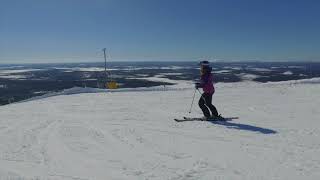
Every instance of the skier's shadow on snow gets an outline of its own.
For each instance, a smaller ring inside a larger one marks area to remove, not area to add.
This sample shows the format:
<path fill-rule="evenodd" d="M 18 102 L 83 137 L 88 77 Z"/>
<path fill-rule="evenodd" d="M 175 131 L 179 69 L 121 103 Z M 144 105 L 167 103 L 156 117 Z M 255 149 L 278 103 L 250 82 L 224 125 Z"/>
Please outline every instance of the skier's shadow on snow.
<path fill-rule="evenodd" d="M 236 123 L 228 121 L 210 121 L 211 123 L 226 126 L 228 128 L 233 129 L 244 130 L 249 131 L 256 132 L 264 134 L 275 134 L 278 132 L 276 131 L 271 129 L 259 127 L 245 124 Z"/>

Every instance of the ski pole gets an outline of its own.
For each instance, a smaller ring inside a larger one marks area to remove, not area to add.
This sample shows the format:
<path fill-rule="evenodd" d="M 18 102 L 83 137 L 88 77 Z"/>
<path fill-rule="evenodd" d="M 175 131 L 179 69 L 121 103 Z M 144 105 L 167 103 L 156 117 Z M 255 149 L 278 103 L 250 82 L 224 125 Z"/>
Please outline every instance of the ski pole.
<path fill-rule="evenodd" d="M 206 104 L 206 101 L 204 97 L 203 98 L 202 94 L 199 89 L 197 89 L 199 93 L 201 96 L 201 97 L 204 101 Z"/>
<path fill-rule="evenodd" d="M 196 92 L 196 88 L 193 95 L 193 97 L 191 105 L 189 112 L 190 114 L 193 106 L 193 105 Z"/>

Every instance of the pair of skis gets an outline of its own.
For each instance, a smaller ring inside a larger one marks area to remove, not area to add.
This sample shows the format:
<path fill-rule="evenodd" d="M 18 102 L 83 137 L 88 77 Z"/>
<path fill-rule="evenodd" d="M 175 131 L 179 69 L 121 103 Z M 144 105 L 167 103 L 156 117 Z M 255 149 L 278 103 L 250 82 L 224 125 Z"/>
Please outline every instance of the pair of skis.
<path fill-rule="evenodd" d="M 213 118 L 205 118 L 189 117 L 184 117 L 181 119 L 175 118 L 174 120 L 177 122 L 194 121 L 232 121 L 234 119 L 238 119 L 238 117 L 231 117 L 225 118 L 221 116 Z"/>

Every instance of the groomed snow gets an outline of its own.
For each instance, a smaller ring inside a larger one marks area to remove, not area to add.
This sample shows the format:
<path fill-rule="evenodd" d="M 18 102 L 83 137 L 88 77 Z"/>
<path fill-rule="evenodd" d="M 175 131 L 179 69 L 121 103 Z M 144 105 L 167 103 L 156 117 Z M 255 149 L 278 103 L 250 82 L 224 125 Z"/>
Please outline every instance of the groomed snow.
<path fill-rule="evenodd" d="M 320 83 L 304 83 L 303 80 L 289 83 L 270 83 L 264 84 L 249 82 L 217 84 L 213 102 L 221 113 L 228 117 L 240 117 L 229 122 L 216 124 L 209 122 L 188 122 L 178 123 L 172 120 L 183 116 L 202 116 L 197 106 L 198 92 L 192 114 L 188 113 L 194 90 L 190 88 L 184 88 L 186 84 L 165 90 L 158 89 L 139 91 L 132 90 L 112 92 L 103 90 L 74 88 L 50 97 L 0 107 L 0 179 L 28 180 L 33 179 L 86 179 L 103 180 L 107 179 L 140 180 L 144 179 L 167 180 L 210 180 L 214 179 L 267 180 L 274 179 L 311 180 L 320 179 L 320 108 Z M 318 78 L 307 82 L 319 82 Z"/>

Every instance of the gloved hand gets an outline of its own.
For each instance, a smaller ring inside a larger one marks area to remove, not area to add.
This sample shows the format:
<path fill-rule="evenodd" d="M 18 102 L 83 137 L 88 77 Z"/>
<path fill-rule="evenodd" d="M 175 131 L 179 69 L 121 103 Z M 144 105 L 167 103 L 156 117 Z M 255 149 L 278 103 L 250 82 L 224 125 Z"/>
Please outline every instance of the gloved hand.
<path fill-rule="evenodd" d="M 195 83 L 195 87 L 196 89 L 200 88 L 200 83 L 196 82 L 198 83 Z"/>

